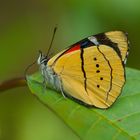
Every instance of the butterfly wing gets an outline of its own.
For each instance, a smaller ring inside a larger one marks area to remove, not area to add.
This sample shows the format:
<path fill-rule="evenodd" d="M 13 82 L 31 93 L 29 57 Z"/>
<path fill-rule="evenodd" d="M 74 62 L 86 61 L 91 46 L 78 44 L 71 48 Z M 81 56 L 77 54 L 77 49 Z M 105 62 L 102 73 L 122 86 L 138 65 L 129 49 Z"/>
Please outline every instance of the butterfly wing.
<path fill-rule="evenodd" d="M 94 106 L 101 108 L 107 108 L 111 106 L 119 95 L 123 86 L 125 81 L 125 77 L 124 68 L 122 62 L 122 58 L 114 49 L 114 48 L 107 45 L 96 45 L 91 41 L 87 39 L 85 39 L 73 45 L 72 47 L 61 52 L 59 54 L 48 61 L 48 66 L 52 67 L 54 71 L 61 79 L 64 92 L 70 96 L 84 103 L 89 105 Z"/>
<path fill-rule="evenodd" d="M 127 33 L 126 33 L 122 31 L 112 31 L 108 32 L 102 33 L 99 34 L 88 37 L 88 38 L 95 37 L 97 41 L 99 44 L 100 45 L 105 45 L 109 46 L 115 50 L 122 60 L 123 64 L 126 64 L 127 59 L 129 51 L 129 42 L 128 38 Z M 98 45 L 94 42 L 91 43 L 87 38 L 84 39 L 74 44 L 67 49 L 66 49 L 54 56 L 52 60 L 51 59 L 51 63 L 53 63 L 55 61 L 62 55 L 66 52 L 77 50 L 79 49 L 79 45 L 80 43 L 80 47 L 88 47 L 92 45 Z"/>
<path fill-rule="evenodd" d="M 100 43 L 100 44 L 104 44 L 109 46 L 113 48 L 114 48 L 114 49 L 122 59 L 122 60 L 125 65 L 129 51 L 129 43 L 127 35 L 127 33 L 120 31 L 111 31 L 109 32 L 103 33 L 95 35 L 95 36 Z"/>

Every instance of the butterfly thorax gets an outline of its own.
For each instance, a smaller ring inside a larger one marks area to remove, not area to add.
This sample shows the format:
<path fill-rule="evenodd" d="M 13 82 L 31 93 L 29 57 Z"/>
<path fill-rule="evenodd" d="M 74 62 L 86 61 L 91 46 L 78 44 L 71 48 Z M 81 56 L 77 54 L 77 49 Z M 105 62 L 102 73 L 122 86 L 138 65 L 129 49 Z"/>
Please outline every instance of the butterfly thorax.
<path fill-rule="evenodd" d="M 57 90 L 60 91 L 60 80 L 58 76 L 54 71 L 52 67 L 47 65 L 48 60 L 47 57 L 43 56 L 42 53 L 39 55 L 38 61 L 37 62 L 40 67 L 41 74 L 42 74 L 44 81 L 43 83 L 48 85 Z"/>

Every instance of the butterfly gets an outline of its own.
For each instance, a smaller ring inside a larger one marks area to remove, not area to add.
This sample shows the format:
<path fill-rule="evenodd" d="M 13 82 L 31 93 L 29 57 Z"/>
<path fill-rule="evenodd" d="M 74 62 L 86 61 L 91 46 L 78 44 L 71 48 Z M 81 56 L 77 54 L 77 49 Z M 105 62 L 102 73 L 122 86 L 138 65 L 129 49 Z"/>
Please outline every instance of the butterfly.
<path fill-rule="evenodd" d="M 125 83 L 125 66 L 127 58 L 129 51 L 129 43 L 127 33 L 120 31 L 111 31 L 109 32 L 102 33 L 90 36 L 76 43 L 65 49 L 51 58 L 48 58 L 48 55 L 43 55 L 41 51 L 37 61 L 38 65 L 39 64 L 44 81 L 47 82 L 54 87 L 54 88 L 62 93 L 64 97 L 69 97 L 73 99 L 79 103 L 89 106 L 93 106 L 99 108 L 109 108 L 116 100 L 120 94 Z"/>

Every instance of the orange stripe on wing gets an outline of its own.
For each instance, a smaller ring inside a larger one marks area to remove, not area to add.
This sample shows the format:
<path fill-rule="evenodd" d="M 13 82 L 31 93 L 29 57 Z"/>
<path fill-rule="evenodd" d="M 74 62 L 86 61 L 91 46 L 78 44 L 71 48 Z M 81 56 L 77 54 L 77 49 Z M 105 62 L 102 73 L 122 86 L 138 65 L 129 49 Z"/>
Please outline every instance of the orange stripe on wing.
<path fill-rule="evenodd" d="M 80 50 L 80 46 L 81 47 L 79 43 L 78 45 L 76 45 L 74 46 L 64 53 L 65 54 L 78 50 Z"/>

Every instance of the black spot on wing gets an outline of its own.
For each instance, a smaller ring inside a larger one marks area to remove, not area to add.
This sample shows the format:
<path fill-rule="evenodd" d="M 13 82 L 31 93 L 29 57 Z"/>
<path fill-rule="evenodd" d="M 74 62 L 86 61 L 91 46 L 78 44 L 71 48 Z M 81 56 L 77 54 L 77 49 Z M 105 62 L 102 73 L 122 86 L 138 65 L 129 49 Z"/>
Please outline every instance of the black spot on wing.
<path fill-rule="evenodd" d="M 99 66 L 99 64 L 96 64 L 97 69 Z"/>
<path fill-rule="evenodd" d="M 100 80 L 103 80 L 103 77 L 100 77 Z"/>
<path fill-rule="evenodd" d="M 98 59 L 95 57 L 92 59 L 95 61 Z"/>
<path fill-rule="evenodd" d="M 100 73 L 100 70 L 97 70 L 96 73 Z"/>

